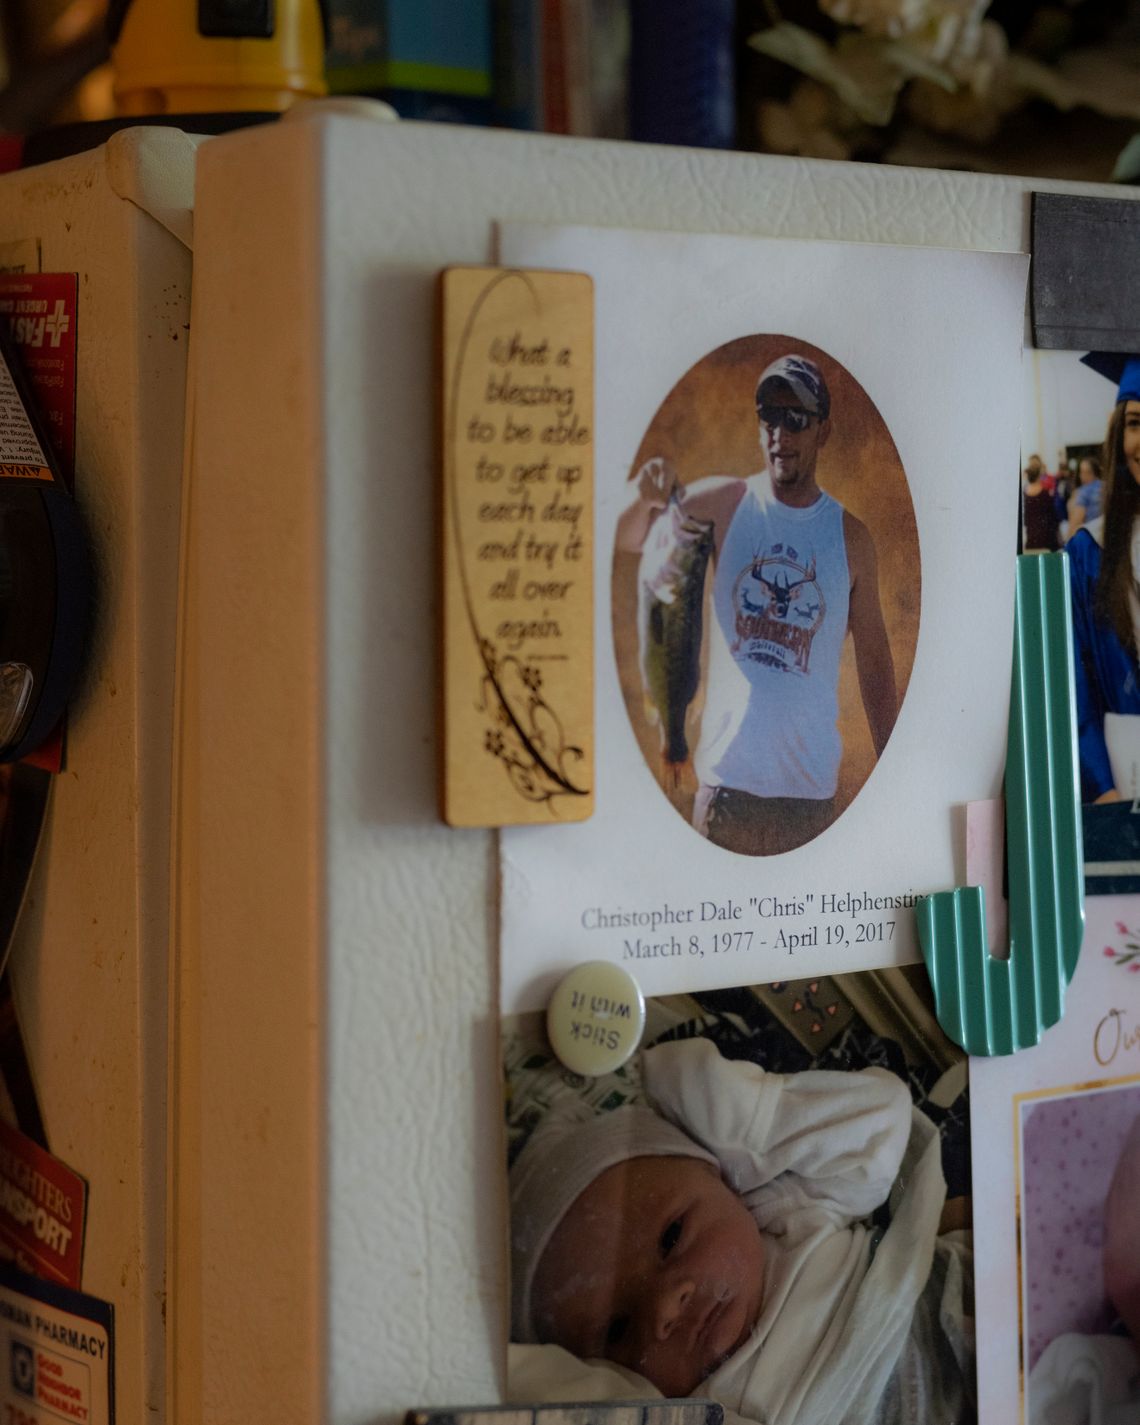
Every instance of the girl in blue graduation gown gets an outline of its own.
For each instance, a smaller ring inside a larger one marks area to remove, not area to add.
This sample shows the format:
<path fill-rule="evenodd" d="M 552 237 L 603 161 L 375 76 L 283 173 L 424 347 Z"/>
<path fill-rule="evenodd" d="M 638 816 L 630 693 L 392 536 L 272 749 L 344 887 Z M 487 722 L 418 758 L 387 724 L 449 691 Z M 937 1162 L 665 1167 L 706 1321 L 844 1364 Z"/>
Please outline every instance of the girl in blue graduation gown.
<path fill-rule="evenodd" d="M 1106 745 L 1104 728 L 1106 712 L 1140 716 L 1140 383 L 1140 357 L 1096 356 L 1083 358 L 1093 368 L 1119 381 L 1116 405 L 1109 422 L 1103 456 L 1106 490 L 1103 515 L 1077 531 L 1066 547 L 1070 557 L 1070 569 L 1082 799 L 1087 802 L 1120 800 Z"/>

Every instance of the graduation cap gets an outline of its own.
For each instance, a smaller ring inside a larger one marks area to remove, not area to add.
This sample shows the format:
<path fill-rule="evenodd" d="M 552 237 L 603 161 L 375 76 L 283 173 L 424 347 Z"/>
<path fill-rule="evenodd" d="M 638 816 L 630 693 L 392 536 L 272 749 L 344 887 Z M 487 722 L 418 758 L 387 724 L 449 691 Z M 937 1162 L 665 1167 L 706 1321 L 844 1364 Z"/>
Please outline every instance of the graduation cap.
<path fill-rule="evenodd" d="M 1092 352 L 1080 357 L 1082 363 L 1118 386 L 1117 404 L 1127 400 L 1140 401 L 1140 356 L 1121 353 Z"/>

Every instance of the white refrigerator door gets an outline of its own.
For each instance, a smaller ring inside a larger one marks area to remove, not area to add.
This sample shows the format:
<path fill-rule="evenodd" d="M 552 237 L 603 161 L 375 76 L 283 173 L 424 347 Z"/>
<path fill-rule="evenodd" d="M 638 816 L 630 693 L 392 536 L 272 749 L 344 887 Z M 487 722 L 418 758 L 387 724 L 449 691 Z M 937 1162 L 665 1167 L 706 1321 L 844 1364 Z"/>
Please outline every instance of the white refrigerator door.
<path fill-rule="evenodd" d="M 505 1221 L 496 1034 L 495 859 L 492 836 L 444 829 L 434 813 L 436 615 L 435 280 L 442 265 L 489 261 L 494 220 L 505 219 L 1024 251 L 1029 190 L 1059 185 L 1011 179 L 599 143 L 338 117 L 313 108 L 279 125 L 214 140 L 201 151 L 196 207 L 192 450 L 180 699 L 178 921 L 180 1034 L 175 1049 L 175 1252 L 181 1268 L 173 1284 L 180 1418 L 370 1423 L 415 1405 L 497 1400 L 505 1355 Z"/>
<path fill-rule="evenodd" d="M 94 640 L 88 667 L 70 714 L 66 769 L 55 781 L 40 853 L 11 956 L 14 992 L 51 1149 L 90 1183 L 82 1288 L 115 1305 L 117 1410 L 119 1420 L 162 1419 L 165 1376 L 165 1268 L 170 789 L 178 539 L 191 265 L 189 242 L 196 141 L 171 129 L 137 128 L 120 133 L 100 149 L 0 178 L 0 262 L 25 262 L 30 270 L 78 273 L 76 492 L 92 532 L 97 575 Z"/>

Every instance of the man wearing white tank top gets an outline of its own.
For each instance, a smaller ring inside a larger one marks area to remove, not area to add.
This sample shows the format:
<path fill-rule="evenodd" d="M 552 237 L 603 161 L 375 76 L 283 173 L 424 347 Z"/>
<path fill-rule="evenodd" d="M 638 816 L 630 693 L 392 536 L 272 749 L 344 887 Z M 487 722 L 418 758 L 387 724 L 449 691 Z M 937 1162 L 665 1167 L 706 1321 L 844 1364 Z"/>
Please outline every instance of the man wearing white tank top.
<path fill-rule="evenodd" d="M 811 841 L 833 821 L 842 745 L 837 719 L 840 656 L 848 632 L 852 635 L 859 686 L 876 756 L 880 756 L 893 728 L 898 708 L 893 662 L 880 602 L 875 546 L 866 526 L 817 484 L 817 463 L 831 433 L 831 397 L 819 366 L 794 352 L 770 364 L 757 382 L 756 405 L 765 470 L 745 480 L 721 477 L 695 481 L 682 489 L 684 513 L 712 525 L 715 566 L 706 699 L 694 762 L 698 781 L 693 824 L 714 843 L 742 854 L 771 856 Z M 679 482 L 668 462 L 655 458 L 638 473 L 638 499 L 619 519 L 617 547 L 638 552 Z"/>

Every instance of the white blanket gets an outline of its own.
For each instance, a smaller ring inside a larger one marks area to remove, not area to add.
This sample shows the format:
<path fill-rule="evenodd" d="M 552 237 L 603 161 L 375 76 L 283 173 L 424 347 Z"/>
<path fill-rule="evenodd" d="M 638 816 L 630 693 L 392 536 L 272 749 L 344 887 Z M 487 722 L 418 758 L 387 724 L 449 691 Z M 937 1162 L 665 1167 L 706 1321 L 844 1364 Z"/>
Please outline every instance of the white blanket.
<path fill-rule="evenodd" d="M 1028 1425 L 1136 1425 L 1140 1418 L 1140 1353 L 1129 1338 L 1069 1333 L 1055 1338 L 1042 1354 L 1031 1372 L 1028 1389 Z"/>

